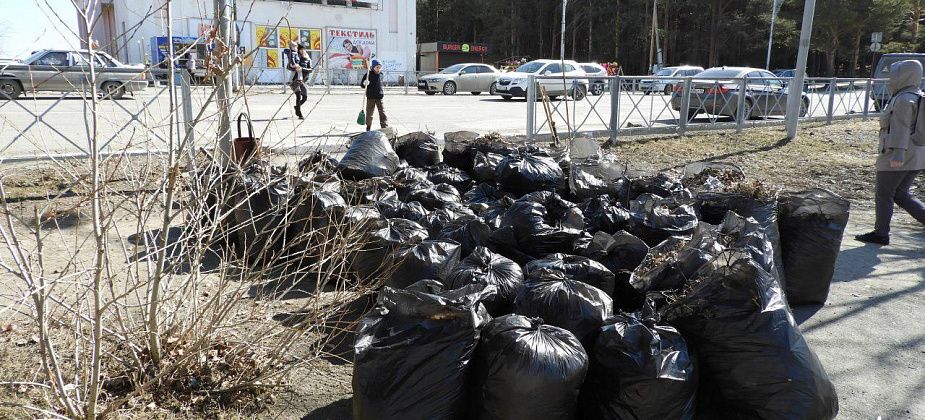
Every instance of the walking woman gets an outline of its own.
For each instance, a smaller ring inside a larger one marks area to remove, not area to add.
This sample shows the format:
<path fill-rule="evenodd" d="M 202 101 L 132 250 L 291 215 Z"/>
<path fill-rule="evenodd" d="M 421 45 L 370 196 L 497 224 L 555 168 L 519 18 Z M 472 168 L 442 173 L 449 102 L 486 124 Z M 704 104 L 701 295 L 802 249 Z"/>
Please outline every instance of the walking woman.
<path fill-rule="evenodd" d="M 365 120 L 367 132 L 371 130 L 373 119 L 373 111 L 378 108 L 381 129 L 388 127 L 387 118 L 383 106 L 384 92 L 381 79 L 382 66 L 378 60 L 374 59 L 371 63 L 371 69 L 368 75 L 364 75 L 361 83 L 365 88 L 366 101 Z"/>
<path fill-rule="evenodd" d="M 888 85 L 892 98 L 880 117 L 879 154 L 876 162 L 875 223 L 874 231 L 855 237 L 859 241 L 883 245 L 889 245 L 890 223 L 893 215 L 894 203 L 906 211 L 920 223 L 925 224 L 925 205 L 910 193 L 910 189 L 917 175 L 925 169 L 925 144 L 917 144 L 912 131 L 925 130 L 925 127 L 915 127 L 917 119 L 920 105 L 925 105 L 925 101 L 919 102 L 923 70 L 922 64 L 914 60 L 907 60 L 892 64 Z"/>
<path fill-rule="evenodd" d="M 295 96 L 296 103 L 294 108 L 296 116 L 301 120 L 304 119 L 303 115 L 301 111 L 301 107 L 307 100 L 307 88 L 305 84 L 305 80 L 310 70 L 311 63 L 306 50 L 304 46 L 293 40 L 290 43 L 290 48 L 283 51 L 287 61 L 287 69 L 293 73 L 290 84 Z"/>

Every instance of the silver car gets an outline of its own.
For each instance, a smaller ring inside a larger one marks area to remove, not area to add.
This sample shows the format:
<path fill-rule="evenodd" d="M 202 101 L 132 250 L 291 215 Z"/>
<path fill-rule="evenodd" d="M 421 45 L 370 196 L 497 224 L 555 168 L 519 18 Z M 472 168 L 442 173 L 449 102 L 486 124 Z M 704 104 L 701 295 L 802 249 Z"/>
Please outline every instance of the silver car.
<path fill-rule="evenodd" d="M 90 52 L 86 50 L 41 50 L 34 53 L 21 63 L 11 63 L 0 65 L 0 99 L 16 99 L 24 92 L 54 91 L 59 92 L 84 91 L 88 85 Z M 97 76 L 97 88 L 107 98 L 119 99 L 127 92 L 141 91 L 148 85 L 144 66 L 127 66 L 105 53 L 97 51 L 93 53 Z"/>
<path fill-rule="evenodd" d="M 485 91 L 494 96 L 497 87 L 496 83 L 501 74 L 497 69 L 489 65 L 478 63 L 462 63 L 448 67 L 438 73 L 421 77 L 418 81 L 418 90 L 424 92 L 428 95 L 433 95 L 439 92 L 445 95 L 454 95 L 457 91 L 470 92 L 475 96 Z"/>
<path fill-rule="evenodd" d="M 669 96 L 674 90 L 676 81 L 663 79 L 643 79 L 640 83 L 640 88 L 645 94 L 656 93 L 663 93 Z M 654 76 L 661 77 L 672 77 L 679 78 L 693 76 L 705 70 L 701 67 L 697 66 L 676 66 L 663 68 L 654 74 Z"/>
<path fill-rule="evenodd" d="M 609 85 L 607 79 L 609 75 L 607 69 L 596 63 L 579 63 L 581 67 L 587 75 L 590 84 L 589 89 L 589 93 L 595 96 L 599 96 L 606 90 Z"/>
<path fill-rule="evenodd" d="M 789 93 L 781 80 L 767 70 L 743 67 L 716 67 L 704 71 L 693 77 L 689 99 L 689 116 L 693 117 L 701 113 L 737 118 L 739 94 L 744 82 L 743 103 L 744 107 L 742 112 L 745 119 L 761 118 L 778 115 L 785 115 Z M 680 85 L 674 92 L 671 99 L 672 110 L 680 111 L 683 105 L 684 85 Z M 799 116 L 805 116 L 809 108 L 809 97 L 801 92 Z"/>

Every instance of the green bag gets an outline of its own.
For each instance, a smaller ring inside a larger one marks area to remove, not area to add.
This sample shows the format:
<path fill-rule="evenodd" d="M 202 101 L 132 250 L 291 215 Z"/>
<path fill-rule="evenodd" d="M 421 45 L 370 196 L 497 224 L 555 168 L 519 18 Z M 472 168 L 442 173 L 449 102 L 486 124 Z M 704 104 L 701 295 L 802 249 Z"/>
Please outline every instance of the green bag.
<path fill-rule="evenodd" d="M 361 125 L 365 125 L 366 116 L 365 114 L 365 110 L 362 110 L 362 108 L 358 115 L 356 122 L 357 124 Z"/>

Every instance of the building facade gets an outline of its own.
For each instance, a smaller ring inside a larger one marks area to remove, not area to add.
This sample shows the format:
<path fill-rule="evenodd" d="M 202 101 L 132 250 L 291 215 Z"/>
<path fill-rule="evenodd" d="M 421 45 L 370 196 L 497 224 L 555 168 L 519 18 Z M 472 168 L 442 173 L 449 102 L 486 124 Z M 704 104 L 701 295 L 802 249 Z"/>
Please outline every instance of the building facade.
<path fill-rule="evenodd" d="M 310 0 L 292 1 L 270 0 L 226 0 L 234 6 L 235 31 L 246 77 L 250 82 L 275 83 L 285 80 L 286 75 L 283 51 L 292 38 L 308 47 L 316 69 L 324 69 L 328 77 L 356 79 L 356 75 L 363 72 L 371 59 L 378 59 L 389 73 L 414 71 L 416 66 L 416 0 Z M 99 22 L 94 28 L 93 39 L 100 43 L 100 48 L 127 63 L 148 63 L 158 66 L 158 37 L 162 43 L 167 35 L 166 0 L 103 0 L 95 12 L 99 15 Z M 173 36 L 198 39 L 205 44 L 214 21 L 214 0 L 173 0 L 171 6 Z"/>

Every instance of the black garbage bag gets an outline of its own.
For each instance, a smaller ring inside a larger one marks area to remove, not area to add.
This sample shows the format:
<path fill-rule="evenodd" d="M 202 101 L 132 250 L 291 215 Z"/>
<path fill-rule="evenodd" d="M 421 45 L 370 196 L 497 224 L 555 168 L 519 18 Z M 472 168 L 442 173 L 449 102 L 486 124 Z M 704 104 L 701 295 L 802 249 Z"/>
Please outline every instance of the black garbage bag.
<path fill-rule="evenodd" d="M 422 168 L 439 163 L 440 159 L 438 142 L 434 137 L 426 133 L 420 131 L 411 133 L 398 137 L 395 142 L 395 150 L 398 157 L 402 160 L 406 161 L 411 167 Z"/>
<path fill-rule="evenodd" d="M 502 220 L 505 214 L 513 205 L 515 201 L 511 196 L 505 196 L 488 204 L 488 206 L 481 210 L 478 215 L 486 224 L 493 229 L 497 229 L 501 227 Z"/>
<path fill-rule="evenodd" d="M 630 178 L 630 190 L 629 199 L 633 200 L 641 195 L 646 194 L 656 195 L 660 197 L 671 197 L 677 199 L 688 199 L 693 197 L 692 193 L 682 184 L 679 178 L 665 173 L 659 173 L 657 174 Z"/>
<path fill-rule="evenodd" d="M 490 152 L 476 152 L 474 156 L 472 170 L 473 178 L 480 182 L 490 182 L 495 180 L 495 170 L 504 158 L 504 155 Z"/>
<path fill-rule="evenodd" d="M 591 285 L 568 277 L 559 270 L 541 269 L 531 273 L 519 289 L 514 301 L 515 313 L 526 316 L 542 318 L 546 323 L 569 330 L 580 340 L 584 340 L 587 336 L 597 330 L 612 313 L 612 299 L 603 291 Z"/>
<path fill-rule="evenodd" d="M 575 336 L 566 330 L 550 325 L 544 325 L 542 320 L 518 315 L 505 315 L 490 322 L 483 332 L 473 361 L 472 409 L 471 418 L 486 420 L 503 420 L 576 419 L 578 394 L 587 372 L 587 354 Z"/>
<path fill-rule="evenodd" d="M 287 227 L 291 214 L 292 188 L 285 174 L 286 167 L 273 167 L 258 161 L 236 175 L 230 200 L 233 206 L 233 225 L 229 228 L 236 238 L 238 252 L 250 262 L 271 262 L 280 257 L 286 236 Z"/>
<path fill-rule="evenodd" d="M 452 204 L 459 204 L 461 200 L 459 193 L 454 187 L 448 184 L 426 185 L 422 184 L 422 186 L 411 190 L 405 201 L 417 201 L 423 205 L 426 209 L 431 210 L 445 208 Z"/>
<path fill-rule="evenodd" d="M 421 221 L 429 212 L 417 201 L 404 202 L 400 201 L 395 190 L 388 193 L 384 194 L 380 200 L 374 204 L 376 208 L 385 218 L 401 218 L 413 221 Z"/>
<path fill-rule="evenodd" d="M 311 155 L 299 161 L 298 165 L 298 169 L 300 173 L 304 174 L 309 172 L 323 174 L 333 174 L 337 171 L 338 161 L 325 152 L 317 151 Z"/>
<path fill-rule="evenodd" d="M 690 286 L 662 311 L 662 319 L 678 329 L 697 352 L 701 376 L 698 402 L 707 414 L 712 409 L 711 418 L 756 419 L 832 419 L 838 414 L 838 401 L 835 389 L 819 360 L 808 345 L 793 318 L 778 282 L 751 257 L 750 253 L 740 249 L 731 249 L 724 252 L 702 267 L 690 281 Z"/>
<path fill-rule="evenodd" d="M 587 231 L 592 234 L 601 231 L 611 234 L 627 229 L 631 219 L 629 211 L 622 206 L 619 201 L 608 195 L 602 195 L 597 197 L 589 198 L 580 204 L 580 208 L 583 214 L 587 227 Z"/>
<path fill-rule="evenodd" d="M 501 226 L 510 227 L 516 240 L 515 247 L 527 255 L 539 257 L 555 253 L 566 253 L 575 254 L 589 243 L 591 236 L 584 231 L 584 218 L 577 206 L 563 199 L 556 192 L 542 191 L 525 195 L 513 203 L 501 219 Z"/>
<path fill-rule="evenodd" d="M 395 186 L 391 180 L 385 177 L 379 177 L 353 181 L 348 180 L 343 182 L 341 188 L 343 197 L 349 205 L 365 205 L 374 204 L 385 198 L 391 193 L 395 191 Z"/>
<path fill-rule="evenodd" d="M 429 279 L 440 281 L 445 281 L 458 263 L 461 257 L 461 247 L 457 242 L 446 240 L 425 240 L 417 244 L 402 249 L 395 253 L 396 266 L 391 278 L 385 285 L 395 288 L 403 288 L 420 280 Z"/>
<path fill-rule="evenodd" d="M 505 197 L 510 197 L 510 194 L 504 192 L 497 188 L 494 184 L 486 183 L 480 183 L 468 191 L 463 196 L 463 200 L 473 211 L 480 212 L 488 208 L 496 201 Z"/>
<path fill-rule="evenodd" d="M 829 191 L 821 189 L 812 189 L 801 192 L 783 194 L 780 199 L 779 216 L 779 224 L 782 256 L 787 298 L 791 305 L 820 304 L 826 302 L 841 243 L 850 213 L 850 202 Z"/>
<path fill-rule="evenodd" d="M 346 201 L 336 192 L 300 188 L 297 186 L 296 193 L 293 197 L 293 207 L 285 247 L 286 254 L 294 257 L 313 250 L 313 245 L 327 237 L 323 232 L 329 228 L 330 221 L 329 217 L 334 207 L 346 207 Z"/>
<path fill-rule="evenodd" d="M 569 179 L 569 191 L 575 199 L 580 201 L 588 198 L 601 196 L 605 194 L 609 195 L 619 202 L 625 202 L 628 198 L 630 185 L 629 180 L 625 178 L 626 166 L 618 161 L 616 157 L 610 154 L 597 154 L 580 161 L 573 161 L 570 166 Z"/>
<path fill-rule="evenodd" d="M 408 166 L 400 166 L 398 170 L 392 175 L 392 179 L 397 183 L 401 184 L 405 183 L 412 184 L 419 182 L 427 181 L 427 173 L 424 169 Z"/>
<path fill-rule="evenodd" d="M 461 192 L 465 192 L 469 190 L 472 184 L 472 178 L 466 173 L 458 169 L 445 164 L 437 164 L 426 169 L 428 180 L 435 184 L 449 184 Z"/>
<path fill-rule="evenodd" d="M 699 223 L 694 206 L 672 199 L 666 199 L 656 195 L 646 193 L 639 196 L 630 203 L 631 222 L 629 231 L 650 246 L 655 246 L 671 236 L 690 234 Z"/>
<path fill-rule="evenodd" d="M 420 222 L 428 231 L 431 237 L 437 237 L 444 228 L 452 222 L 461 219 L 468 219 L 475 216 L 473 212 L 466 207 L 455 203 L 449 203 L 446 207 L 434 210 L 428 213 Z"/>
<path fill-rule="evenodd" d="M 443 162 L 458 169 L 467 171 L 472 168 L 474 151 L 472 145 L 479 136 L 478 132 L 460 131 L 458 132 L 447 132 L 444 136 Z"/>
<path fill-rule="evenodd" d="M 380 221 L 361 236 L 363 243 L 362 249 L 352 255 L 350 268 L 361 281 L 372 283 L 391 270 L 395 263 L 394 254 L 401 247 L 420 243 L 428 238 L 428 234 L 425 228 L 414 222 L 404 219 L 386 219 Z"/>
<path fill-rule="evenodd" d="M 381 131 L 368 131 L 354 137 L 350 146 L 338 165 L 338 168 L 345 179 L 357 180 L 392 175 L 398 167 L 399 159 L 386 136 Z"/>
<path fill-rule="evenodd" d="M 517 290 L 523 282 L 523 273 L 519 265 L 513 261 L 499 254 L 494 253 L 485 247 L 478 247 L 470 254 L 461 260 L 445 281 L 448 288 L 454 289 L 473 284 L 484 285 L 494 285 L 497 289 L 497 294 L 492 298 L 486 299 L 483 303 L 491 316 L 498 316 L 509 313 L 513 310 L 513 303 Z"/>
<path fill-rule="evenodd" d="M 678 419 L 694 419 L 699 370 L 696 366 L 695 359 L 685 340 L 675 328 L 656 324 L 655 319 L 639 319 L 636 315 L 618 314 L 607 320 L 598 333 L 593 345 L 589 350 L 589 371 L 580 395 L 579 404 L 583 418 L 604 420 L 635 419 L 645 420 Z"/>
<path fill-rule="evenodd" d="M 553 270 L 560 271 L 568 277 L 599 288 L 610 296 L 614 294 L 615 278 L 613 273 L 600 263 L 586 257 L 559 253 L 549 255 L 541 259 L 531 261 L 524 268 L 525 277 L 530 277 L 542 270 Z"/>
<path fill-rule="evenodd" d="M 683 287 L 686 283 L 687 279 L 694 275 L 700 268 L 714 257 L 709 251 L 689 246 L 690 240 L 677 237 L 671 237 L 651 249 L 643 261 L 632 274 L 630 284 L 643 294 L 650 292 L 672 291 Z"/>
<path fill-rule="evenodd" d="M 564 173 L 555 160 L 547 156 L 528 153 L 512 153 L 504 158 L 497 166 L 495 178 L 502 189 L 517 195 L 522 195 L 538 191 L 553 191 L 564 185 Z"/>
<path fill-rule="evenodd" d="M 596 233 L 588 247 L 584 250 L 583 255 L 595 261 L 599 262 L 611 271 L 615 276 L 613 297 L 614 307 L 626 312 L 635 312 L 641 308 L 645 299 L 644 294 L 635 289 L 630 283 L 632 273 L 642 262 L 648 254 L 649 248 L 642 240 L 625 231 L 620 231 L 613 235 L 602 232 Z"/>
<path fill-rule="evenodd" d="M 466 257 L 478 247 L 488 245 L 491 232 L 491 228 L 483 221 L 475 216 L 466 216 L 458 219 L 447 222 L 442 228 L 436 237 L 439 239 L 446 239 L 458 242 L 461 246 L 461 253 L 462 257 Z"/>
<path fill-rule="evenodd" d="M 353 418 L 357 420 L 414 419 L 466 419 L 469 396 L 470 364 L 482 328 L 490 319 L 479 301 L 495 292 L 493 287 L 472 288 L 470 295 L 457 291 L 453 297 L 384 287 L 380 293 L 376 308 L 363 319 L 358 328 L 353 371 Z"/>
<path fill-rule="evenodd" d="M 681 181 L 684 186 L 693 192 L 712 191 L 717 191 L 741 182 L 745 181 L 746 177 L 744 171 L 738 166 L 734 164 L 726 162 L 695 162 L 685 166 L 683 170 Z"/>

